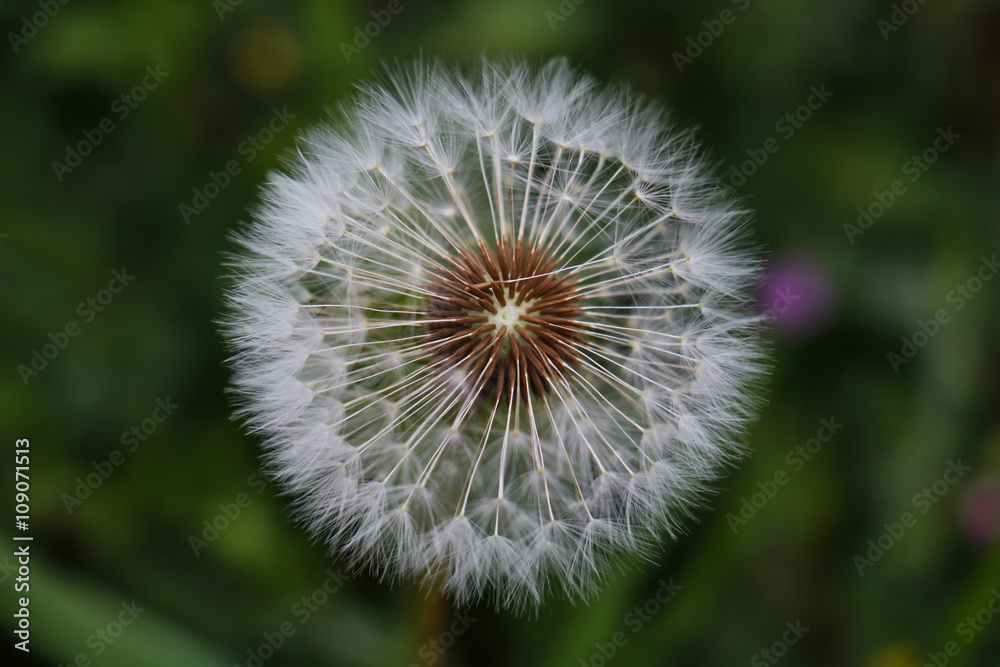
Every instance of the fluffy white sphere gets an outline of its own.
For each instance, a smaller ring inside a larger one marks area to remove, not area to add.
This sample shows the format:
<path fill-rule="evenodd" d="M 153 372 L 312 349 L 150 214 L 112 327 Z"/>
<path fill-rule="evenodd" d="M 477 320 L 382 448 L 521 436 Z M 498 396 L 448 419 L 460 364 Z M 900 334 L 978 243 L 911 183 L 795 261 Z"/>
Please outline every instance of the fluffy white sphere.
<path fill-rule="evenodd" d="M 740 453 L 735 437 L 748 415 L 747 385 L 759 374 L 756 321 L 746 306 L 757 264 L 739 245 L 743 214 L 712 185 L 692 137 L 666 126 L 659 112 L 622 88 L 609 91 L 557 59 L 536 70 L 518 62 L 485 62 L 470 76 L 422 61 L 362 90 L 333 123 L 307 132 L 285 173 L 271 175 L 253 222 L 239 238 L 246 250 L 237 261 L 227 324 L 242 418 L 265 439 L 269 470 L 293 494 L 307 527 L 349 560 L 385 576 L 437 581 L 462 604 L 490 595 L 501 606 L 537 604 L 552 583 L 574 598 L 591 592 L 612 558 L 648 550 L 665 533 L 673 533 L 720 469 Z"/>

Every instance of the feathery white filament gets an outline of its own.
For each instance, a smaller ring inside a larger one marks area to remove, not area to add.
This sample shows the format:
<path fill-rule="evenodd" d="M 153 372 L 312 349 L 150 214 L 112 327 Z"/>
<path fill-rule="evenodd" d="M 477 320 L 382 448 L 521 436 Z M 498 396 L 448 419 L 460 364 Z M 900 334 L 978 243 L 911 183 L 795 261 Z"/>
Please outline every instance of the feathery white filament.
<path fill-rule="evenodd" d="M 625 92 L 604 91 L 557 59 L 536 71 L 520 63 L 484 63 L 470 78 L 425 61 L 388 75 L 386 85 L 364 88 L 336 123 L 307 132 L 287 174 L 271 175 L 254 222 L 240 239 L 247 252 L 238 260 L 227 325 L 243 419 L 265 438 L 268 463 L 278 479 L 296 496 L 302 518 L 336 550 L 385 577 L 436 579 L 462 603 L 492 592 L 498 604 L 514 607 L 539 601 L 553 581 L 574 598 L 591 592 L 609 559 L 648 549 L 664 531 L 673 534 L 711 480 L 740 452 L 734 436 L 748 417 L 747 385 L 759 374 L 759 350 L 745 298 L 756 273 L 754 259 L 737 249 L 744 215 L 711 185 L 692 138 L 665 126 L 658 112 Z"/>

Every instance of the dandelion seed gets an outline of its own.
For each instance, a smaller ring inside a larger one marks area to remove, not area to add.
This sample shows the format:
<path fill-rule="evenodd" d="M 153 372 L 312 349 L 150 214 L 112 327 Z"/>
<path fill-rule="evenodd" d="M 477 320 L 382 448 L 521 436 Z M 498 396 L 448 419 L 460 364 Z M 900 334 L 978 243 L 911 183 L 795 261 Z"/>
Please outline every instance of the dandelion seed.
<path fill-rule="evenodd" d="M 267 464 L 295 498 L 301 519 L 339 554 L 387 579 L 437 580 L 461 604 L 489 595 L 499 606 L 536 605 L 552 586 L 574 598 L 591 594 L 614 560 L 652 551 L 662 535 L 677 532 L 710 481 L 740 453 L 736 436 L 753 404 L 747 388 L 759 374 L 759 351 L 748 296 L 757 272 L 755 260 L 739 249 L 744 214 L 711 185 L 693 139 L 664 125 L 660 113 L 623 90 L 604 90 L 557 59 L 536 71 L 518 62 L 485 63 L 470 77 L 424 61 L 388 75 L 386 83 L 364 88 L 334 124 L 307 132 L 286 174 L 271 175 L 253 223 L 243 235 L 227 322 L 242 418 L 265 439 Z"/>

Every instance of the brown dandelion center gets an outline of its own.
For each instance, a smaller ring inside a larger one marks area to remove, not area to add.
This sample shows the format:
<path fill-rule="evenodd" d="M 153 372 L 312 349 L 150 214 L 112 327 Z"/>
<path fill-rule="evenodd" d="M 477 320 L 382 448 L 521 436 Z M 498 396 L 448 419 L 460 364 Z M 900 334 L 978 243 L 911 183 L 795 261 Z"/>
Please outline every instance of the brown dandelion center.
<path fill-rule="evenodd" d="M 579 321 L 582 312 L 578 305 L 582 298 L 576 288 L 576 282 L 557 271 L 558 264 L 537 246 L 502 241 L 496 251 L 479 242 L 478 251 L 464 250 L 446 259 L 449 266 L 438 273 L 425 288 L 429 294 L 424 312 L 427 334 L 422 343 L 436 356 L 435 367 L 448 377 L 466 382 L 473 392 L 481 396 L 494 392 L 498 401 L 502 398 L 528 400 L 528 389 L 536 396 L 546 395 L 554 384 L 567 376 L 567 366 L 578 361 L 576 352 L 584 342 L 581 335 L 586 325 Z"/>

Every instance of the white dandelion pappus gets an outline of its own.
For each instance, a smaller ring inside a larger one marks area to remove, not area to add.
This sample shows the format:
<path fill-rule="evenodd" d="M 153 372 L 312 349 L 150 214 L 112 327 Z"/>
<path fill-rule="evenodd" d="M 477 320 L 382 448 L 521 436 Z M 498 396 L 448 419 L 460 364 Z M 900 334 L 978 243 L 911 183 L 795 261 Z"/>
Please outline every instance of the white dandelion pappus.
<path fill-rule="evenodd" d="M 242 236 L 227 324 L 242 418 L 265 439 L 267 466 L 291 494 L 308 528 L 346 558 L 384 577 L 436 581 L 462 605 L 490 595 L 499 607 L 536 604 L 553 584 L 574 599 L 592 593 L 612 559 L 647 552 L 665 532 L 672 535 L 721 469 L 740 455 L 736 435 L 751 413 L 747 387 L 759 374 L 759 348 L 746 298 L 757 273 L 755 259 L 738 249 L 745 215 L 713 186 L 691 135 L 670 130 L 659 111 L 621 89 L 604 89 L 556 59 L 536 71 L 520 62 L 484 63 L 469 77 L 427 61 L 388 74 L 385 84 L 368 86 L 342 108 L 337 123 L 306 132 L 286 173 L 271 175 L 254 221 Z"/>

